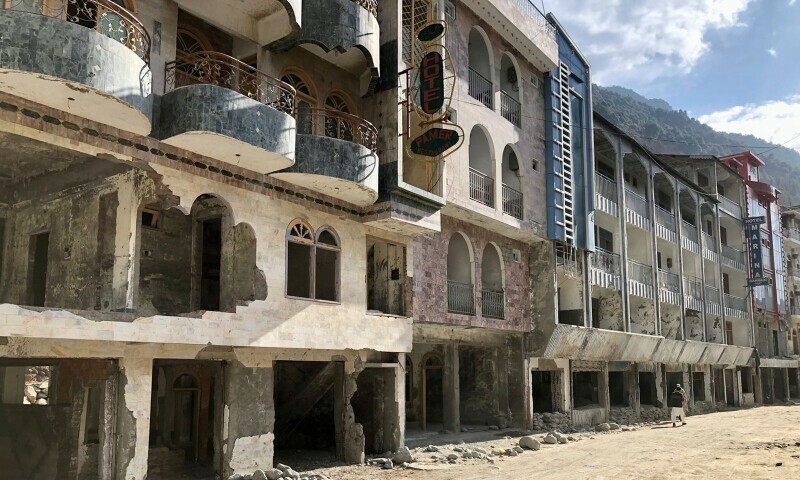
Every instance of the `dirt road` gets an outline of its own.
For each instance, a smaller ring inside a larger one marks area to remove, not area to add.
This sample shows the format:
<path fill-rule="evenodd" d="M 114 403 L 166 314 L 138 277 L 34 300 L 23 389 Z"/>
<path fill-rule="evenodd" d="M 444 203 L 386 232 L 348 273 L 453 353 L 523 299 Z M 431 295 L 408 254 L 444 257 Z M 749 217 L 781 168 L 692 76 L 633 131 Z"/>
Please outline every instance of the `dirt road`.
<path fill-rule="evenodd" d="M 800 479 L 800 406 L 775 406 L 689 417 L 687 426 L 674 428 L 669 424 L 641 427 L 635 431 L 620 431 L 588 435 L 581 440 L 563 445 L 543 445 L 540 451 L 528 451 L 514 458 L 494 457 L 494 464 L 481 460 L 458 460 L 455 465 L 432 464 L 431 453 L 415 452 L 419 467 L 435 469 L 422 471 L 404 469 L 384 470 L 371 466 L 334 468 L 321 470 L 333 480 L 389 480 L 412 479 L 428 480 L 547 479 L 670 479 Z M 500 438 L 494 441 L 478 444 L 483 448 L 492 447 L 504 449 L 514 444 L 514 440 Z M 460 447 L 472 448 L 472 443 Z"/>

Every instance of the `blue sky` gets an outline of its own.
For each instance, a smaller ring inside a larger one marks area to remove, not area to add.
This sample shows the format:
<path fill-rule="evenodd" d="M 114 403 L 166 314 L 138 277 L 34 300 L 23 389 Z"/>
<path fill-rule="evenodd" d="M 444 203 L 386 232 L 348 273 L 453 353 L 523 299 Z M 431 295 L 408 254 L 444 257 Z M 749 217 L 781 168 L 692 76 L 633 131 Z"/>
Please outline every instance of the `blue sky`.
<path fill-rule="evenodd" d="M 623 85 L 649 97 L 664 98 L 676 109 L 682 109 L 718 130 L 752 134 L 781 144 L 800 133 L 800 0 L 544 0 L 544 7 L 555 14 L 592 64 L 595 82 L 604 85 Z M 800 137 L 787 145 L 800 150 Z"/>

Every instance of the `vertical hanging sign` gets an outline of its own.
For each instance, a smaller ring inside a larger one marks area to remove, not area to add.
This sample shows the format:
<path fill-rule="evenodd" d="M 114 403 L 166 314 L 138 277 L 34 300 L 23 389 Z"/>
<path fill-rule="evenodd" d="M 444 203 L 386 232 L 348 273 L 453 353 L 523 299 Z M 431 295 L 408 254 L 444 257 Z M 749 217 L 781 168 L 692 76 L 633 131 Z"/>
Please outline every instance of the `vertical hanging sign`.
<path fill-rule="evenodd" d="M 771 285 L 771 279 L 764 276 L 762 250 L 761 225 L 766 222 L 765 216 L 757 216 L 744 219 L 745 228 L 749 253 L 750 273 L 747 282 L 748 287 Z"/>

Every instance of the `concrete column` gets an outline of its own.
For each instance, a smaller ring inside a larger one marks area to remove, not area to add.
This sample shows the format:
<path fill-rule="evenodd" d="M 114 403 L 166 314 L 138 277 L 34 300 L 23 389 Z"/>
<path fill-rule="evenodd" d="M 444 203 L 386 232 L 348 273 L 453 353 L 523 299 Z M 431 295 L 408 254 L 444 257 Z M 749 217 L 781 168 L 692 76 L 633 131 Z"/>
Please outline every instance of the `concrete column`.
<path fill-rule="evenodd" d="M 112 310 L 129 311 L 135 309 L 135 293 L 138 280 L 138 263 L 137 258 L 139 247 L 139 208 L 140 198 L 134 182 L 121 182 L 119 185 L 115 235 L 114 262 L 112 277 Z"/>
<path fill-rule="evenodd" d="M 603 366 L 600 374 L 599 385 L 599 400 L 604 410 L 604 420 L 608 421 L 610 410 L 610 394 L 608 372 L 608 362 L 603 362 Z"/>
<path fill-rule="evenodd" d="M 785 393 L 785 397 L 782 400 L 786 402 L 789 402 L 791 398 L 789 380 L 789 369 L 787 368 L 782 368 L 781 370 L 784 378 Z"/>
<path fill-rule="evenodd" d="M 386 448 L 393 451 L 396 450 L 405 444 L 405 429 L 406 421 L 405 402 L 406 378 L 404 369 L 405 367 L 405 354 L 401 353 L 398 356 L 398 365 L 391 372 L 390 377 L 392 381 L 386 383 L 384 429 L 392 431 L 387 437 Z"/>
<path fill-rule="evenodd" d="M 250 474 L 257 469 L 268 469 L 272 467 L 274 452 L 274 431 L 275 417 L 274 394 L 274 371 L 271 365 L 264 367 L 248 367 L 236 360 L 225 365 L 223 376 L 224 401 L 224 417 L 222 423 L 223 479 L 235 474 Z"/>
<path fill-rule="evenodd" d="M 358 358 L 354 363 L 344 362 L 342 368 L 338 369 L 334 385 L 334 419 L 336 423 L 336 445 L 338 457 L 348 463 L 355 464 L 363 464 L 365 459 L 365 439 L 362 425 L 355 422 L 355 415 L 350 402 L 357 388 L 356 379 L 365 366 Z"/>
<path fill-rule="evenodd" d="M 629 383 L 631 389 L 629 394 L 630 398 L 630 404 L 637 418 L 641 418 L 641 404 L 639 378 L 639 364 L 634 363 L 626 374 L 630 380 Z"/>
<path fill-rule="evenodd" d="M 151 406 L 152 367 L 153 358 L 124 357 L 119 360 L 120 374 L 117 416 L 117 436 L 115 462 L 116 478 L 120 480 L 144 480 L 147 474 L 147 468 Z"/>
<path fill-rule="evenodd" d="M 458 344 L 454 343 L 445 344 L 444 351 L 443 382 L 443 416 L 444 430 L 455 432 L 460 432 L 460 412 L 459 361 Z"/>

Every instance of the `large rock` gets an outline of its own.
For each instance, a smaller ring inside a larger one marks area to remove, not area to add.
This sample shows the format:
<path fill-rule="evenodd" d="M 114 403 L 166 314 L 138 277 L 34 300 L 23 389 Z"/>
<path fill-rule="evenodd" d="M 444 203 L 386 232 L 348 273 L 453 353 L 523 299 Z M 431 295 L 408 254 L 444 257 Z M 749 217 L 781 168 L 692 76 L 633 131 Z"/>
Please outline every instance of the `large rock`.
<path fill-rule="evenodd" d="M 610 430 L 618 430 L 620 429 L 620 425 L 616 423 L 609 423 L 609 426 Z"/>
<path fill-rule="evenodd" d="M 257 470 L 251 475 L 251 480 L 268 480 L 268 478 L 263 470 Z"/>
<path fill-rule="evenodd" d="M 415 462 L 408 447 L 402 446 L 404 447 L 399 448 L 392 458 L 392 460 L 395 464 L 410 463 Z"/>
<path fill-rule="evenodd" d="M 608 423 L 602 423 L 595 426 L 595 431 L 600 432 L 606 432 L 610 431 L 611 427 Z"/>
<path fill-rule="evenodd" d="M 539 450 L 541 446 L 540 442 L 532 436 L 526 436 L 519 439 L 519 446 L 531 450 Z"/>
<path fill-rule="evenodd" d="M 543 438 L 544 443 L 549 444 L 556 444 L 558 443 L 558 439 L 553 435 L 552 434 L 548 434 Z"/>
<path fill-rule="evenodd" d="M 264 471 L 265 476 L 269 480 L 278 480 L 283 476 L 283 472 L 281 470 L 274 468 Z"/>
<path fill-rule="evenodd" d="M 24 388 L 24 396 L 30 403 L 34 403 L 36 401 L 37 397 L 37 393 L 33 386 L 31 385 L 26 385 Z"/>

